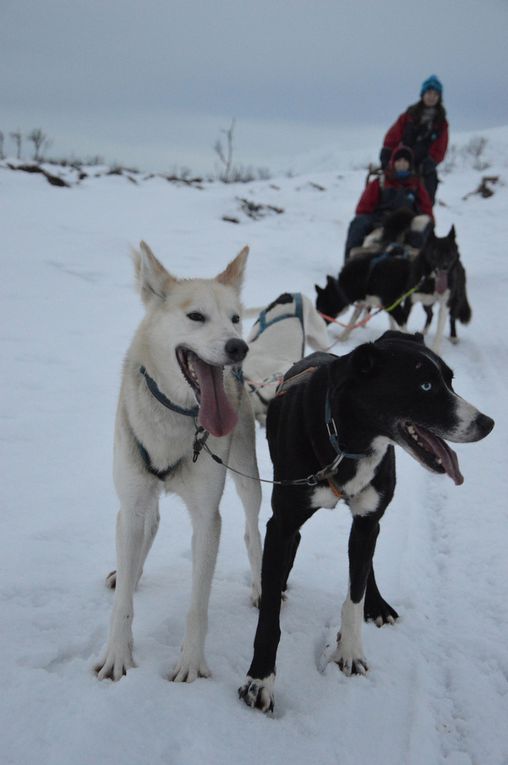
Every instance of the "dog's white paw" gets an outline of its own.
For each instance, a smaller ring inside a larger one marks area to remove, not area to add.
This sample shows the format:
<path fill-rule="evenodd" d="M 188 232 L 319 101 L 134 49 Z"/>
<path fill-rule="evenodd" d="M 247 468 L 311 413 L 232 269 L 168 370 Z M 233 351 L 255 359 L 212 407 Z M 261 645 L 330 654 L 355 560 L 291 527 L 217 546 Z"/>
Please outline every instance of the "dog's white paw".
<path fill-rule="evenodd" d="M 169 679 L 174 682 L 183 682 L 190 683 L 194 681 L 198 678 L 206 678 L 210 676 L 210 671 L 204 658 L 197 660 L 191 658 L 187 658 L 182 653 L 182 657 L 170 675 Z"/>
<path fill-rule="evenodd" d="M 117 681 L 127 674 L 127 670 L 136 666 L 133 659 L 132 646 L 129 642 L 124 645 L 113 647 L 108 646 L 106 653 L 103 659 L 95 665 L 94 670 L 99 680 L 108 679 Z"/>
<path fill-rule="evenodd" d="M 265 713 L 272 712 L 274 707 L 274 695 L 273 691 L 275 676 L 272 674 L 267 677 L 262 679 L 255 679 L 247 676 L 247 681 L 238 691 L 239 696 L 249 707 L 259 709 Z"/>
<path fill-rule="evenodd" d="M 328 663 L 335 663 L 346 676 L 357 675 L 366 675 L 368 670 L 368 665 L 366 659 L 361 650 L 357 650 L 353 644 L 347 645 L 343 642 L 340 633 L 337 636 L 337 641 L 335 645 L 329 644 L 326 645 L 319 661 L 319 670 L 323 673 Z"/>

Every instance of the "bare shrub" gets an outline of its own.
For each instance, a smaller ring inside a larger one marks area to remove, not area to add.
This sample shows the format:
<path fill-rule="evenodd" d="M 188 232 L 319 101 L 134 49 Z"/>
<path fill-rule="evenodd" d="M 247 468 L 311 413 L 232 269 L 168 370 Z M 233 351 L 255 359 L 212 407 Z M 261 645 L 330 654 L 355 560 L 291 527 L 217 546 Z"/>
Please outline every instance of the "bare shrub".
<path fill-rule="evenodd" d="M 23 139 L 23 135 L 18 127 L 18 129 L 9 133 L 11 138 L 14 142 L 16 147 L 16 157 L 18 160 L 21 159 L 22 143 Z"/>
<path fill-rule="evenodd" d="M 52 143 L 41 128 L 35 128 L 27 135 L 27 139 L 33 143 L 34 147 L 34 152 L 33 157 L 34 161 L 39 161 L 42 159 L 43 151 L 48 149 Z"/>

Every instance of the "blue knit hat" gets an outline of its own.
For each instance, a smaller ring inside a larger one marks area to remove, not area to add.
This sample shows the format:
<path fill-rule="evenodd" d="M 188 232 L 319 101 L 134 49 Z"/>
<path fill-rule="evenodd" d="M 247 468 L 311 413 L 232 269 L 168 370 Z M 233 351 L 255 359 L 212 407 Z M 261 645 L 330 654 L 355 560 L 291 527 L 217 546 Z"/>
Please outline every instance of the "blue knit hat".
<path fill-rule="evenodd" d="M 442 95 L 443 87 L 441 82 L 436 75 L 432 74 L 423 82 L 421 87 L 420 96 L 423 96 L 424 93 L 429 90 L 432 89 Z"/>

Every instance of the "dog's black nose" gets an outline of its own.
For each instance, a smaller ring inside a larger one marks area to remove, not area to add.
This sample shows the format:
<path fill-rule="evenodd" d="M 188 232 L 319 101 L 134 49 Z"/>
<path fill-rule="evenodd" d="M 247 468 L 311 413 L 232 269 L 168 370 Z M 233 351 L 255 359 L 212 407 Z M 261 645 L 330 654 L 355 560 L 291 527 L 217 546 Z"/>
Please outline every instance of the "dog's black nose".
<path fill-rule="evenodd" d="M 245 357 L 248 351 L 248 344 L 241 339 L 237 338 L 232 338 L 227 341 L 225 345 L 225 350 L 227 354 L 233 362 L 238 362 L 242 361 Z"/>
<path fill-rule="evenodd" d="M 480 413 L 477 417 L 475 423 L 477 427 L 479 432 L 481 433 L 480 438 L 483 438 L 489 434 L 493 428 L 495 423 L 493 419 L 486 415 Z"/>

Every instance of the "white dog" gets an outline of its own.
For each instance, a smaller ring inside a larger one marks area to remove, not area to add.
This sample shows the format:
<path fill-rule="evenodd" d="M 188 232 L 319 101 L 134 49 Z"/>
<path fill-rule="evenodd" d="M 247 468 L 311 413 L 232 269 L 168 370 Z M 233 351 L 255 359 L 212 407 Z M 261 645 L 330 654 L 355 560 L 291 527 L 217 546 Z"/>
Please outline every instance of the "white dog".
<path fill-rule="evenodd" d="M 325 321 L 320 316 L 309 299 L 301 293 L 284 293 L 263 310 L 259 315 L 248 336 L 249 352 L 243 366 L 246 385 L 250 393 L 255 416 L 261 424 L 265 423 L 268 404 L 274 396 L 279 381 L 292 364 L 304 356 L 306 343 L 314 350 L 326 350 L 329 343 Z"/>
<path fill-rule="evenodd" d="M 239 368 L 248 349 L 240 334 L 240 289 L 249 248 L 245 247 L 216 279 L 178 279 L 169 274 L 143 241 L 140 252 L 134 252 L 136 277 L 146 311 L 125 358 L 116 422 L 114 453 L 114 478 L 121 505 L 117 520 L 117 570 L 108 576 L 107 584 L 116 590 L 109 638 L 103 658 L 96 667 L 97 677 L 119 680 L 133 664 L 133 594 L 159 525 L 159 497 L 163 490 L 178 494 L 185 502 L 192 519 L 192 595 L 181 655 L 171 679 L 188 682 L 210 673 L 204 655 L 208 605 L 220 534 L 219 504 L 224 488 L 226 470 L 203 453 L 198 460 L 200 439 L 209 436 L 207 444 L 227 464 L 247 475 L 257 477 L 254 420 L 248 396 L 244 392 Z M 252 574 L 252 599 L 258 603 L 260 587 L 261 546 L 257 520 L 262 495 L 259 482 L 234 474 L 236 487 L 246 513 L 245 537 Z"/>

